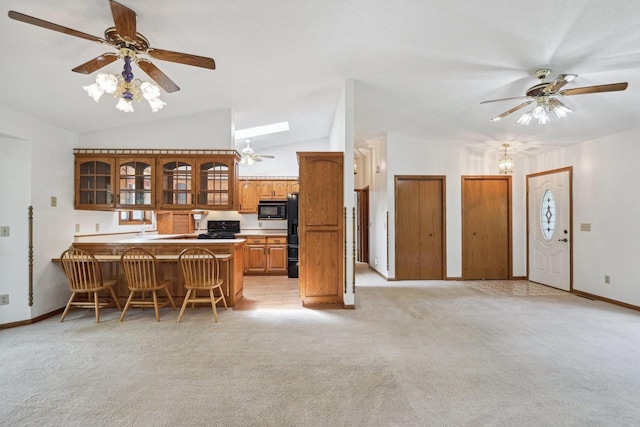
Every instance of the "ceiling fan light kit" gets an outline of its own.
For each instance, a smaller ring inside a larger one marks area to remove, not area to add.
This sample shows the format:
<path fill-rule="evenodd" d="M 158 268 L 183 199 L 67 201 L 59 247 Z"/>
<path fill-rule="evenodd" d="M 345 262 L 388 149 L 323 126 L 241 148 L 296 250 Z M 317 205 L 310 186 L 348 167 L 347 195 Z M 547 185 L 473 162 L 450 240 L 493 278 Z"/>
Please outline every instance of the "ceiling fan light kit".
<path fill-rule="evenodd" d="M 131 56 L 136 54 L 129 50 L 123 58 L 125 63 L 123 71 L 121 75 L 116 75 L 108 73 L 98 73 L 94 84 L 82 87 L 97 103 L 105 92 L 113 95 L 119 99 L 116 108 L 123 112 L 133 112 L 134 109 L 131 101 L 139 101 L 146 99 L 154 113 L 165 107 L 166 103 L 160 99 L 160 90 L 157 86 L 145 81 L 134 79 L 131 64 Z"/>
<path fill-rule="evenodd" d="M 528 100 L 521 104 L 491 119 L 493 121 L 498 121 L 507 116 L 535 102 L 535 107 L 524 114 L 515 122 L 520 125 L 529 125 L 533 119 L 536 119 L 538 124 L 545 125 L 551 123 L 550 112 L 560 119 L 565 117 L 574 112 L 557 98 L 560 96 L 564 96 L 604 92 L 621 91 L 627 89 L 628 83 L 624 82 L 586 87 L 561 90 L 566 84 L 574 80 L 578 76 L 574 74 L 561 74 L 554 80 L 550 82 L 544 82 L 544 80 L 552 71 L 548 69 L 540 69 L 535 72 L 535 76 L 542 82 L 535 85 L 527 90 L 525 96 L 506 98 L 480 102 L 481 104 L 499 101 L 521 99 Z"/>
<path fill-rule="evenodd" d="M 251 140 L 247 138 L 246 142 L 247 146 L 241 150 L 241 158 L 239 163 L 242 164 L 252 165 L 256 162 L 261 162 L 263 158 L 270 158 L 272 159 L 276 156 L 270 155 L 257 154 L 250 146 Z"/>
<path fill-rule="evenodd" d="M 215 69 L 215 61 L 211 58 L 160 49 L 151 48 L 147 39 L 137 31 L 136 14 L 133 10 L 113 0 L 109 0 L 112 15 L 115 26 L 105 29 L 105 38 L 101 38 L 11 10 L 7 16 L 15 20 L 113 47 L 119 50 L 119 54 L 105 53 L 71 70 L 83 74 L 90 74 L 119 59 L 124 61 L 124 69 L 121 75 L 101 73 L 96 76 L 96 83 L 82 88 L 97 102 L 104 93 L 110 93 L 119 98 L 116 108 L 124 112 L 134 112 L 132 101 L 147 100 L 153 112 L 157 112 L 167 104 L 160 99 L 160 86 L 169 94 L 181 89 L 176 84 L 150 61 L 136 56 L 142 54 L 162 60 L 210 69 Z M 159 86 L 133 78 L 132 63 L 136 63 Z"/>

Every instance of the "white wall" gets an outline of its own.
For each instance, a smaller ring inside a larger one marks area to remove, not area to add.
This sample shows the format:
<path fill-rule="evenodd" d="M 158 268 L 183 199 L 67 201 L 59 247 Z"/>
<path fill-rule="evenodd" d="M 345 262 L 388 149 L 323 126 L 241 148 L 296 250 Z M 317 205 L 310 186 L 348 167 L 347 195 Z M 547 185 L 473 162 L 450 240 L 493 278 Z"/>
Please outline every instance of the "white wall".
<path fill-rule="evenodd" d="M 2 274 L 1 293 L 10 293 L 10 305 L 0 307 L 0 324 L 23 321 L 45 314 L 64 306 L 68 298 L 68 286 L 59 266 L 52 264 L 51 259 L 58 256 L 72 242 L 74 221 L 73 198 L 73 148 L 77 142 L 76 135 L 0 106 L 0 133 L 8 137 L 0 139 L 0 146 L 3 151 L 2 183 L 0 189 L 4 207 L 0 211 L 0 225 L 11 225 L 11 237 L 0 239 L 0 247 L 9 254 L 0 258 L 0 268 Z M 28 306 L 28 206 L 33 206 L 33 282 L 34 288 L 33 307 Z M 53 196 L 57 198 L 57 207 L 52 207 L 49 199 Z M 16 170 L 20 172 L 19 176 L 11 175 Z"/>
<path fill-rule="evenodd" d="M 599 139 L 540 155 L 527 161 L 527 173 L 541 172 L 569 166 L 573 166 L 573 227 L 572 234 L 573 256 L 573 289 L 640 307 L 640 288 L 638 282 L 640 275 L 640 246 L 637 241 L 640 234 L 640 223 L 637 216 L 640 211 L 640 199 L 637 186 L 638 178 L 637 169 L 640 156 L 640 129 L 621 134 Z M 580 231 L 580 223 L 591 223 L 591 232 Z M 611 284 L 604 284 L 604 275 L 611 275 Z"/>

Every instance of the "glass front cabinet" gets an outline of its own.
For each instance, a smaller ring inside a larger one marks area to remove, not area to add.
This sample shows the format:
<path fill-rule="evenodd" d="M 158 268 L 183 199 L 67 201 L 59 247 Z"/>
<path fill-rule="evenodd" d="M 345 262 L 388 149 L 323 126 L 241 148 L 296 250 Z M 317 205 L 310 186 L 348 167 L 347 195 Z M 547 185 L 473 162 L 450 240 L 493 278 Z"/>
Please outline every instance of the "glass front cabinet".
<path fill-rule="evenodd" d="M 130 150 L 126 150 L 90 149 L 75 149 L 75 209 L 114 210 L 190 209 L 195 208 L 211 210 L 237 210 L 238 198 L 236 194 L 239 156 L 235 150 Z"/>

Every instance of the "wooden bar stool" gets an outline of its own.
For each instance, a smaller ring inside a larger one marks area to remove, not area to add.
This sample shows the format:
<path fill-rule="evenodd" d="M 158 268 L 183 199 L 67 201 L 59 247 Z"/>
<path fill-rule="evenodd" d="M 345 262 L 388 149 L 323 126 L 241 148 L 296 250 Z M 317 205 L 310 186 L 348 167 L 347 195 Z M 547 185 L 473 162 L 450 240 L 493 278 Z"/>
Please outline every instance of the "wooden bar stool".
<path fill-rule="evenodd" d="M 210 303 L 212 307 L 214 318 L 217 323 L 218 317 L 216 306 L 217 301 L 222 300 L 226 311 L 227 305 L 222 286 L 223 281 L 219 276 L 219 266 L 218 261 L 212 252 L 207 249 L 195 247 L 186 249 L 181 252 L 178 258 L 183 274 L 187 291 L 180 312 L 177 322 L 179 323 L 182 317 L 188 303 Z M 208 297 L 197 297 L 197 290 L 208 291 Z M 220 296 L 215 296 L 214 289 L 218 289 Z"/>

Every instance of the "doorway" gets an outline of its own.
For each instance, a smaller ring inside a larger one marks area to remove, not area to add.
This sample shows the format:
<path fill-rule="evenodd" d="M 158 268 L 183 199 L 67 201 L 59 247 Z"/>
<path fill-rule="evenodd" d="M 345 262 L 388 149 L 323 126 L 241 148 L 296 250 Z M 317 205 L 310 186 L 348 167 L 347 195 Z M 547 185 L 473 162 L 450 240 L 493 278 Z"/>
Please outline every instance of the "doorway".
<path fill-rule="evenodd" d="M 396 218 L 395 231 L 395 251 L 396 257 L 395 274 L 396 280 L 442 280 L 446 278 L 445 205 L 445 176 L 395 176 L 395 183 Z"/>
<path fill-rule="evenodd" d="M 357 221 L 357 261 L 367 263 L 369 262 L 369 188 L 368 186 L 362 189 L 356 189 Z"/>
<path fill-rule="evenodd" d="M 567 291 L 572 291 L 572 241 L 571 237 L 572 223 L 572 167 L 527 175 L 527 256 L 529 280 L 542 284 Z"/>
<path fill-rule="evenodd" d="M 492 279 L 503 280 L 510 279 L 512 275 L 511 198 L 511 176 L 462 176 L 462 271 L 464 280 Z"/>

